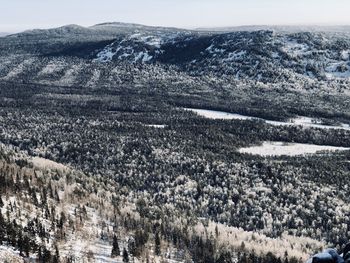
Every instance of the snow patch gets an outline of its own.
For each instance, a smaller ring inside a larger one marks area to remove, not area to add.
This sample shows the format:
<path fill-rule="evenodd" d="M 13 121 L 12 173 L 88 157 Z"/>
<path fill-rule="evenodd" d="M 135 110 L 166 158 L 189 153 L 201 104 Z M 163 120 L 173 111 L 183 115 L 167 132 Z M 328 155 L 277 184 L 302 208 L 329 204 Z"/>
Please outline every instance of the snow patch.
<path fill-rule="evenodd" d="M 53 61 L 49 63 L 39 72 L 38 76 L 48 75 L 52 74 L 61 70 L 65 67 L 65 64 L 62 62 Z"/>
<path fill-rule="evenodd" d="M 82 65 L 80 64 L 78 65 L 74 65 L 69 69 L 66 71 L 64 75 L 56 84 L 61 85 L 70 85 L 74 84 L 74 82 L 76 78 L 79 74 L 80 69 L 81 71 Z"/>
<path fill-rule="evenodd" d="M 350 58 L 350 50 L 342 50 L 340 53 L 341 59 L 345 61 L 349 60 Z"/>
<path fill-rule="evenodd" d="M 343 151 L 350 150 L 350 148 L 320 145 L 306 144 L 293 143 L 277 142 L 265 142 L 259 146 L 255 146 L 244 148 L 239 149 L 239 153 L 246 153 L 255 155 L 266 156 L 294 156 L 311 154 L 315 154 L 322 151 Z"/>
<path fill-rule="evenodd" d="M 12 263 L 23 263 L 25 262 L 23 258 L 19 256 L 19 251 L 17 251 L 9 247 L 5 246 L 0 246 L 0 262 L 2 262 L 7 263 L 5 262 Z"/>
<path fill-rule="evenodd" d="M 284 47 L 281 49 L 284 51 L 288 54 L 293 57 L 303 56 L 309 50 L 309 46 L 305 44 L 301 43 L 296 42 L 298 41 L 293 40 L 289 40 L 284 43 Z"/>
<path fill-rule="evenodd" d="M 34 63 L 34 59 L 27 59 L 11 70 L 3 79 L 6 80 L 10 80 L 16 77 L 20 74 L 24 72 L 26 68 L 27 67 Z"/>
<path fill-rule="evenodd" d="M 101 72 L 100 71 L 95 69 L 93 72 L 91 79 L 90 79 L 86 85 L 86 86 L 91 87 L 95 85 L 96 85 L 96 84 L 100 78 L 101 74 Z"/>
<path fill-rule="evenodd" d="M 217 111 L 200 109 L 188 108 L 184 108 L 184 110 L 189 111 L 191 111 L 203 117 L 211 119 L 233 120 L 235 119 L 238 120 L 249 120 L 254 119 L 253 117 L 237 114 L 224 112 L 222 111 Z"/>
<path fill-rule="evenodd" d="M 201 116 L 209 119 L 228 120 L 260 120 L 265 122 L 268 124 L 276 126 L 300 126 L 312 128 L 331 129 L 335 129 L 350 130 L 350 125 L 342 123 L 333 126 L 329 125 L 323 125 L 322 122 L 314 118 L 299 116 L 296 118 L 291 119 L 287 122 L 277 121 L 268 120 L 256 117 L 249 116 L 226 112 L 220 111 L 209 110 L 189 108 L 184 108 L 184 110 L 191 111 Z"/>
<path fill-rule="evenodd" d="M 207 49 L 206 47 L 206 51 L 207 51 L 211 54 L 221 53 L 221 54 L 225 52 L 227 50 L 223 49 L 216 48 L 214 44 L 211 44 Z"/>
<path fill-rule="evenodd" d="M 148 62 L 154 57 L 150 55 L 146 52 L 139 52 L 138 55 L 135 56 L 134 62 L 142 61 L 143 62 Z"/>
<path fill-rule="evenodd" d="M 224 61 L 228 62 L 243 59 L 243 58 L 246 54 L 247 53 L 244 49 L 243 51 L 239 51 L 231 52 L 229 53 L 227 58 L 222 61 Z"/>
<path fill-rule="evenodd" d="M 159 125 L 151 124 L 149 125 L 145 125 L 148 127 L 154 128 L 163 129 L 168 126 L 166 125 Z"/>
<path fill-rule="evenodd" d="M 107 46 L 101 51 L 97 54 L 97 58 L 93 60 L 95 61 L 102 62 L 108 62 L 112 61 L 112 60 L 114 56 L 122 47 L 114 48 L 111 46 L 115 43 L 113 43 Z"/>

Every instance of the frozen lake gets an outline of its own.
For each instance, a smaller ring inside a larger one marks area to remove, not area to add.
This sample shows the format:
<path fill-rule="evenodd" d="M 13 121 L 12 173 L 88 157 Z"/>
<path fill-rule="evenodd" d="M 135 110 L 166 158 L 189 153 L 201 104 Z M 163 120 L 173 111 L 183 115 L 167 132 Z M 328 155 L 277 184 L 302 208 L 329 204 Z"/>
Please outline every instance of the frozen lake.
<path fill-rule="evenodd" d="M 255 117 L 237 114 L 220 111 L 207 110 L 201 109 L 187 108 L 183 108 L 186 110 L 191 111 L 203 117 L 210 119 L 233 120 L 251 120 L 255 119 L 262 120 L 269 124 L 277 126 L 284 125 L 290 125 L 288 126 L 298 125 L 306 127 L 320 128 L 327 129 L 337 129 L 350 130 L 350 124 L 340 124 L 336 126 L 322 125 L 320 122 L 313 118 L 300 116 L 296 118 L 291 119 L 287 122 L 273 121 Z"/>
<path fill-rule="evenodd" d="M 289 156 L 294 156 L 310 154 L 314 154 L 323 151 L 341 151 L 350 150 L 350 148 L 338 147 L 307 144 L 289 143 L 281 142 L 265 142 L 259 146 L 255 146 L 244 148 L 239 149 L 239 153 L 245 153 L 263 156 L 280 156 L 284 155 Z"/>

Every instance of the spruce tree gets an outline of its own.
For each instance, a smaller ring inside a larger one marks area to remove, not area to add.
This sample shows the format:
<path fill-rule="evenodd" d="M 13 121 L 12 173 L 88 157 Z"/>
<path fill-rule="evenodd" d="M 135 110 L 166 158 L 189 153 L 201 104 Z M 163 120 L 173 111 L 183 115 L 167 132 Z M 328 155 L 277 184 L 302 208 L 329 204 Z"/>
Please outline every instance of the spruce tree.
<path fill-rule="evenodd" d="M 129 256 L 127 251 L 124 247 L 123 254 L 123 262 L 127 262 L 125 263 L 129 262 Z"/>
<path fill-rule="evenodd" d="M 120 255 L 120 250 L 117 237 L 116 236 L 115 234 L 113 237 L 112 251 L 111 254 L 112 257 L 116 257 Z"/>
<path fill-rule="evenodd" d="M 160 238 L 159 236 L 159 232 L 157 232 L 155 236 L 155 254 L 159 256 L 161 253 L 161 246 L 160 248 L 161 244 Z"/>
<path fill-rule="evenodd" d="M 6 232 L 6 224 L 5 220 L 2 215 L 0 211 L 0 244 L 1 246 L 2 242 L 6 240 L 5 238 Z"/>
<path fill-rule="evenodd" d="M 60 258 L 59 254 L 59 250 L 57 244 L 55 244 L 55 256 L 54 254 L 52 262 L 55 263 L 59 263 L 60 262 L 59 258 Z"/>

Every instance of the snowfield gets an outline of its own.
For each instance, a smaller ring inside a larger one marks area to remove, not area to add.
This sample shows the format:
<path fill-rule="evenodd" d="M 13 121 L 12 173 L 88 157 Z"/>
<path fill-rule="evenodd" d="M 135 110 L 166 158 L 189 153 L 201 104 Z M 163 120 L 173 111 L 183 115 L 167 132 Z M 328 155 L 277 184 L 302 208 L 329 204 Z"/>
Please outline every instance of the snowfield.
<path fill-rule="evenodd" d="M 288 120 L 288 122 L 274 121 L 264 119 L 255 117 L 231 113 L 220 111 L 209 110 L 189 108 L 184 108 L 185 110 L 194 112 L 200 116 L 210 119 L 227 120 L 260 120 L 264 121 L 269 124 L 276 126 L 286 125 L 293 126 L 301 126 L 313 128 L 332 129 L 337 129 L 350 130 L 350 125 L 348 124 L 341 123 L 338 125 L 330 126 L 332 125 L 324 125 L 316 119 L 308 117 L 300 116 L 296 118 Z"/>
<path fill-rule="evenodd" d="M 184 107 L 185 110 L 194 112 L 195 113 L 203 117 L 211 119 L 233 120 L 249 120 L 256 119 L 256 118 L 248 116 L 237 114 L 220 111 L 207 110 L 203 109 L 185 108 Z"/>
<path fill-rule="evenodd" d="M 255 146 L 244 148 L 239 149 L 239 153 L 244 153 L 263 156 L 294 156 L 310 154 L 315 154 L 319 152 L 326 151 L 343 151 L 350 150 L 350 148 L 340 147 L 327 146 L 308 144 L 291 143 L 279 142 L 265 142 L 259 146 Z"/>

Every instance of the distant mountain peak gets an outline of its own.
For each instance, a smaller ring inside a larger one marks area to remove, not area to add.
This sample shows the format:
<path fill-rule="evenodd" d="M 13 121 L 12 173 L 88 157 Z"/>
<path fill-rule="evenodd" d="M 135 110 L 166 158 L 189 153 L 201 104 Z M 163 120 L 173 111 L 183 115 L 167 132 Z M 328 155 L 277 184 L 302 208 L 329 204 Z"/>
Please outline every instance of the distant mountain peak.
<path fill-rule="evenodd" d="M 93 25 L 92 27 L 108 26 L 119 27 L 144 27 L 145 25 L 138 24 L 134 23 L 116 22 L 103 22 L 105 23 L 101 23 Z"/>

